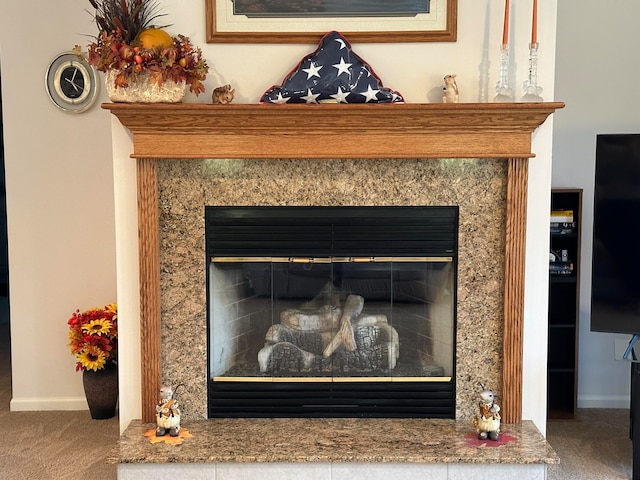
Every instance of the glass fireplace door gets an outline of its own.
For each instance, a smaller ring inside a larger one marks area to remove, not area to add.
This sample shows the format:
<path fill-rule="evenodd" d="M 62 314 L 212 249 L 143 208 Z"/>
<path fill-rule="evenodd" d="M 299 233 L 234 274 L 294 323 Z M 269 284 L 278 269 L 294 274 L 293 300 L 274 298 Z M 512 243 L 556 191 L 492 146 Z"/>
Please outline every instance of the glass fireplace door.
<path fill-rule="evenodd" d="M 246 257 L 212 257 L 209 265 L 210 369 L 213 382 L 407 382 L 450 381 L 453 372 L 455 304 L 454 269 L 451 257 L 320 257 L 309 258 Z"/>

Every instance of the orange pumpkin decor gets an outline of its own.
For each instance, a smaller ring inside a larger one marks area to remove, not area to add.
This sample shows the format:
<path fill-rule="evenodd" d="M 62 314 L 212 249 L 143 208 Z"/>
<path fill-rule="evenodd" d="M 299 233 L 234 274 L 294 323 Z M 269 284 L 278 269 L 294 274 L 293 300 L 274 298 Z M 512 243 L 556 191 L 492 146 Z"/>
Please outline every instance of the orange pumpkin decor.
<path fill-rule="evenodd" d="M 149 28 L 142 31 L 139 36 L 138 39 L 142 47 L 146 49 L 161 48 L 167 48 L 171 46 L 173 42 L 172 37 L 168 33 L 161 29 Z"/>

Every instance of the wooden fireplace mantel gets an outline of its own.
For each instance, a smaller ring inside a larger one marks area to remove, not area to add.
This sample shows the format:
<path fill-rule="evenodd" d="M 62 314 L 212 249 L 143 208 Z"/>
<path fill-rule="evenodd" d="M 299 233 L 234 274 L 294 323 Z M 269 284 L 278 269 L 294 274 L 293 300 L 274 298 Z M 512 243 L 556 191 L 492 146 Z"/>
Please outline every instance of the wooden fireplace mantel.
<path fill-rule="evenodd" d="M 137 158 L 139 227 L 141 344 L 142 352 L 142 404 L 143 422 L 154 422 L 154 408 L 161 381 L 160 352 L 160 285 L 157 167 L 156 159 L 191 158 L 505 158 L 508 162 L 504 288 L 504 310 L 502 412 L 504 423 L 519 423 L 522 419 L 522 391 L 524 280 L 528 172 L 528 159 L 534 156 L 531 150 L 531 135 L 555 110 L 565 107 L 563 102 L 541 103 L 377 104 L 272 105 L 250 104 L 215 105 L 195 104 L 104 104 L 133 134 L 133 157 Z"/>
<path fill-rule="evenodd" d="M 134 135 L 134 157 L 141 158 L 309 158 L 531 158 L 531 134 L 552 113 L 565 104 L 555 103 L 411 104 L 362 104 L 284 105 L 262 104 L 215 105 L 195 104 L 104 104 Z"/>

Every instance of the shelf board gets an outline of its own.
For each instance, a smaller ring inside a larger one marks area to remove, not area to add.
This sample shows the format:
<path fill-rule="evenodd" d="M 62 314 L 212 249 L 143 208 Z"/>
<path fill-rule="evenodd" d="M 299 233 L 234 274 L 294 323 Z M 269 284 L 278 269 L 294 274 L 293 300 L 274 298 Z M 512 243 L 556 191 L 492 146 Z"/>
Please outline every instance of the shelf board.
<path fill-rule="evenodd" d="M 134 134 L 134 158 L 472 158 L 530 158 L 535 156 L 531 151 L 531 135 L 556 109 L 565 107 L 562 102 L 521 103 L 384 104 L 336 104 L 306 105 L 240 104 L 222 105 L 182 103 L 174 104 L 106 103 L 101 107 L 109 110 Z"/>
<path fill-rule="evenodd" d="M 577 276 L 575 275 L 555 275 L 549 274 L 550 282 L 557 283 L 573 283 L 577 282 Z"/>

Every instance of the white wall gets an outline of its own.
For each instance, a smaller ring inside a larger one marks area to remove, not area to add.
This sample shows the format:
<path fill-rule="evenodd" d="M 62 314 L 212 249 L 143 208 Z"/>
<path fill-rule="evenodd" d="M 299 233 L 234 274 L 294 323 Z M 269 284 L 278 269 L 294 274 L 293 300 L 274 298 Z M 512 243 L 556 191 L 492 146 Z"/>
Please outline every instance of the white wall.
<path fill-rule="evenodd" d="M 86 408 L 80 373 L 75 373 L 75 361 L 67 347 L 67 320 L 76 308 L 83 309 L 116 301 L 113 189 L 109 115 L 97 108 L 79 116 L 58 110 L 49 100 L 44 87 L 45 70 L 54 56 L 85 40 L 79 33 L 94 33 L 87 14 L 77 1 L 65 0 L 51 2 L 41 1 L 27 3 L 5 2 L 0 3 L 0 59 L 2 63 L 2 90 L 7 193 L 13 379 L 12 410 Z"/>
<path fill-rule="evenodd" d="M 14 403 L 35 397 L 48 405 L 51 398 L 80 396 L 79 379 L 73 372 L 73 360 L 67 352 L 64 320 L 72 309 L 110 301 L 115 291 L 112 190 L 108 184 L 112 167 L 115 183 L 121 346 L 128 345 L 120 359 L 121 383 L 128 387 L 121 395 L 121 426 L 140 415 L 139 378 L 140 373 L 137 320 L 136 214 L 130 138 L 115 121 L 113 143 L 109 134 L 110 116 L 98 108 L 79 116 L 70 116 L 56 110 L 47 99 L 42 84 L 47 62 L 59 51 L 87 41 L 81 33 L 94 33 L 84 6 L 70 0 L 16 4 L 0 6 L 0 58 L 2 62 L 9 212 L 10 257 L 15 380 Z M 424 103 L 441 87 L 444 74 L 457 73 L 462 102 L 486 101 L 495 95 L 504 2 L 493 0 L 459 0 L 458 43 L 354 44 L 354 51 L 371 64 L 386 86 L 402 92 L 408 102 Z M 530 162 L 529 208 L 525 312 L 524 418 L 533 419 L 539 428 L 545 431 L 546 401 L 546 335 L 548 220 L 553 118 L 534 134 L 533 149 L 538 156 Z M 224 45 L 204 43 L 204 2 L 161 1 L 172 32 L 188 35 L 196 45 L 201 46 L 212 69 L 206 83 L 208 93 L 216 86 L 230 83 L 236 88 L 236 103 L 255 103 L 266 88 L 281 81 L 302 56 L 310 52 L 316 45 Z M 532 2 L 511 2 L 511 48 L 514 74 L 511 81 L 518 97 L 527 74 Z M 539 19 L 540 62 L 538 76 L 545 100 L 553 100 L 556 0 L 540 4 Z M 43 239 L 38 241 L 31 219 L 42 205 L 49 212 Z M 60 259 L 26 252 L 28 247 L 53 244 Z M 88 185 L 80 199 L 69 196 L 74 185 Z M 209 93 L 197 98 L 190 95 L 186 101 L 209 103 Z M 87 238 L 90 225 L 105 234 Z M 99 269 L 101 284 L 88 285 Z M 26 91 L 31 93 L 22 97 L 13 93 Z M 27 38 L 25 24 L 31 27 Z"/>
<path fill-rule="evenodd" d="M 556 98 L 567 103 L 566 108 L 555 115 L 552 187 L 578 187 L 584 189 L 583 200 L 580 307 L 578 407 L 608 407 L 627 408 L 629 404 L 630 367 L 628 363 L 614 360 L 614 339 L 619 338 L 626 343 L 630 336 L 590 332 L 590 314 L 593 202 L 596 133 L 640 133 L 640 90 L 633 85 L 640 72 L 637 50 L 640 40 L 637 19 L 640 15 L 640 3 L 634 0 L 619 0 L 604 7 L 602 2 L 595 0 L 583 0 L 579 5 L 575 2 L 558 2 L 558 23 L 563 26 L 557 30 Z"/>

